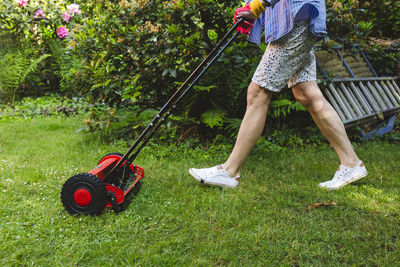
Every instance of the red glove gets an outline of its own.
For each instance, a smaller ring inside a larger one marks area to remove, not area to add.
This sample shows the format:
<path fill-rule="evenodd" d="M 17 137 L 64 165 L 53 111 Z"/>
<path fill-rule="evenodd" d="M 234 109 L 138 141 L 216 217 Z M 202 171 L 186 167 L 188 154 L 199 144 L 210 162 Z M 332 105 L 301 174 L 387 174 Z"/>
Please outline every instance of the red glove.
<path fill-rule="evenodd" d="M 250 29 L 253 27 L 254 23 L 253 25 L 254 20 L 250 21 L 249 21 L 247 16 L 246 16 L 249 12 L 252 14 L 254 13 L 251 11 L 250 4 L 247 5 L 236 9 L 236 11 L 235 9 L 234 20 L 235 24 L 240 17 L 244 17 L 244 19 L 246 19 L 237 29 L 238 32 L 245 34 L 250 35 Z M 243 12 L 245 14 L 240 14 Z"/>

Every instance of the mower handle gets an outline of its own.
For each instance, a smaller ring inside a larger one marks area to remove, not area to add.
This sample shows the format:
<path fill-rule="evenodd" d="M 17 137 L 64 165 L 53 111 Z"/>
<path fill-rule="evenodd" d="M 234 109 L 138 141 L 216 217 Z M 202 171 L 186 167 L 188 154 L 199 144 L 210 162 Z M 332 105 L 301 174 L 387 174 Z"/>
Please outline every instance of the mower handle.
<path fill-rule="evenodd" d="M 108 173 L 104 181 L 109 182 L 117 178 L 113 174 L 115 170 L 119 168 L 124 164 L 124 166 L 129 166 L 137 156 L 142 149 L 148 142 L 155 132 L 167 118 L 171 115 L 171 111 L 176 107 L 176 105 L 197 82 L 207 70 L 224 51 L 230 43 L 232 43 L 239 33 L 235 30 L 246 20 L 241 17 L 228 31 L 221 40 L 207 56 L 189 76 L 179 88 L 164 105 L 155 117 L 151 121 L 130 148 L 112 169 Z M 186 88 L 185 88 L 188 84 L 190 85 Z"/>

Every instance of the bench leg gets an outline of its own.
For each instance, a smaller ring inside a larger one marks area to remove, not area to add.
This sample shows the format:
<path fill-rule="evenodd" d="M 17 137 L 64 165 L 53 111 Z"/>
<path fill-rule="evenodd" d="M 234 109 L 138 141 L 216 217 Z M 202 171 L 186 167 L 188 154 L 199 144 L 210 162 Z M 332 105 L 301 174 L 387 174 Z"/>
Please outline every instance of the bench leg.
<path fill-rule="evenodd" d="M 392 131 L 396 117 L 396 115 L 392 115 L 388 120 L 388 121 L 382 123 L 372 130 L 367 133 L 363 130 L 360 130 L 362 136 L 364 140 L 368 141 L 369 140 L 374 136 L 381 136 Z"/>

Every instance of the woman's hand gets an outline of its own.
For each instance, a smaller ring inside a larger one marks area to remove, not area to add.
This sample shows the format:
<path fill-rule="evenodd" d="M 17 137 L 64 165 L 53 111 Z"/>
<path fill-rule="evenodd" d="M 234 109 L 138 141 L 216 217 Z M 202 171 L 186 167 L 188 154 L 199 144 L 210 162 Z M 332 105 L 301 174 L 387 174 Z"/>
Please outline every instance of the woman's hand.
<path fill-rule="evenodd" d="M 237 29 L 238 32 L 245 34 L 250 34 L 249 32 L 250 30 L 253 26 L 253 24 L 256 19 L 256 18 L 250 7 L 250 4 L 249 4 L 244 7 L 237 8 L 235 11 L 234 20 L 235 18 L 235 24 L 239 18 L 244 18 L 245 20 Z"/>

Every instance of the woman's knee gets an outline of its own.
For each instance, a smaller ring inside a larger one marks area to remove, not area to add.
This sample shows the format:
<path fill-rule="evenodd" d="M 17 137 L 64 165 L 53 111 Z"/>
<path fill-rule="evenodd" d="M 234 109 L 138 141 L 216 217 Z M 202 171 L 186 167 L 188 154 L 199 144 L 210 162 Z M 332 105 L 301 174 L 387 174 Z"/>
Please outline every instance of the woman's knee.
<path fill-rule="evenodd" d="M 267 91 L 266 89 L 253 82 L 251 82 L 248 88 L 247 95 L 247 106 L 260 105 L 268 105 L 269 104 L 272 97 L 272 92 Z"/>
<path fill-rule="evenodd" d="M 325 104 L 325 99 L 322 93 L 317 85 L 311 84 L 304 84 L 302 85 L 296 86 L 292 88 L 293 94 L 297 102 L 298 102 L 308 110 L 312 110 L 317 111 L 323 108 Z"/>
<path fill-rule="evenodd" d="M 323 96 L 319 95 L 311 95 L 305 94 L 301 94 L 299 95 L 295 95 L 295 98 L 297 102 L 298 102 L 307 109 L 315 109 L 319 107 L 323 104 L 324 99 Z"/>

